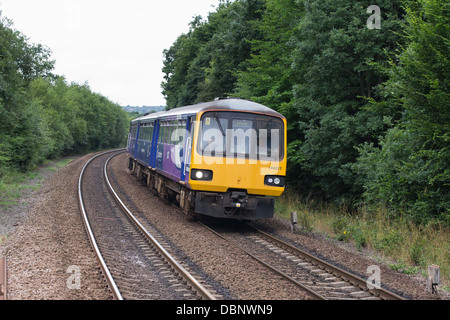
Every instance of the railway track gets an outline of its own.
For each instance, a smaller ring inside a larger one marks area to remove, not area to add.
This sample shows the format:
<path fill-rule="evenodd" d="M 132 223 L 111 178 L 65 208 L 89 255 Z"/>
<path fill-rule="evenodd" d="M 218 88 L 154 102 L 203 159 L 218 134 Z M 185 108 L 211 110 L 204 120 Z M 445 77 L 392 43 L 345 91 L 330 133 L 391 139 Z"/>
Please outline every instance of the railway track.
<path fill-rule="evenodd" d="M 327 262 L 269 234 L 242 222 L 218 220 L 205 217 L 206 221 L 214 221 L 212 225 L 201 221 L 198 216 L 194 216 L 199 224 L 217 236 L 241 250 L 259 263 L 297 286 L 302 290 L 310 294 L 313 299 L 326 300 L 407 300 L 398 295 L 382 288 L 368 288 L 366 279 L 361 278 Z M 183 216 L 187 214 L 172 202 L 173 207 L 177 209 Z M 223 229 L 223 225 L 231 225 L 231 227 Z"/>
<path fill-rule="evenodd" d="M 147 224 L 140 222 L 125 205 L 113 187 L 109 178 L 107 167 L 110 159 L 124 152 L 117 150 L 100 154 L 89 160 L 82 169 L 79 179 L 78 190 L 80 208 L 89 239 L 100 263 L 102 271 L 111 290 L 114 299 L 170 299 L 185 300 L 203 299 L 214 300 L 218 297 L 191 274 L 183 264 L 177 261 L 170 253 L 170 248 L 167 243 L 163 243 L 163 236 L 159 234 L 157 230 L 150 230 Z"/>
<path fill-rule="evenodd" d="M 406 300 L 403 298 L 382 288 L 368 289 L 366 281 L 346 271 L 316 257 L 269 234 L 248 225 L 233 226 L 233 230 L 238 228 L 237 232 L 222 229 L 222 227 L 212 226 L 199 221 L 201 225 L 219 237 L 239 248 L 260 263 L 307 292 L 315 299 L 326 300 Z"/>
<path fill-rule="evenodd" d="M 248 255 L 283 278 L 293 283 L 303 291 L 307 292 L 315 299 L 326 300 L 330 299 L 343 300 L 396 300 L 404 298 L 382 289 L 368 290 L 366 280 L 360 279 L 349 273 L 311 255 L 262 231 L 256 229 L 246 224 L 236 224 L 231 228 L 224 228 L 222 223 L 216 226 L 198 221 L 202 226 L 246 253 Z M 139 234 L 157 234 L 158 230 L 147 232 L 153 227 L 145 226 L 134 218 L 114 190 L 109 192 L 115 198 L 113 202 L 118 204 L 121 211 L 127 212 L 128 218 L 135 225 L 134 229 L 140 229 Z M 187 299 L 214 299 L 218 296 L 213 293 L 198 294 L 202 289 L 195 289 L 195 280 L 193 284 L 188 280 L 183 280 L 187 287 L 186 291 L 193 291 L 197 293 L 198 297 L 188 295 Z M 108 188 L 113 188 L 108 178 L 107 165 L 113 156 L 104 161 L 103 172 Z M 137 241 L 148 243 L 161 236 L 150 236 Z M 171 251 L 163 245 L 157 246 L 162 248 L 156 256 L 165 256 L 165 252 Z M 170 258 L 164 258 L 164 262 L 153 261 L 153 265 L 169 265 Z M 170 271 L 180 274 L 175 262 L 175 266 L 167 267 L 166 274 Z M 118 279 L 123 278 L 123 272 L 111 271 L 112 274 L 119 274 Z M 131 287 L 118 284 L 118 287 Z M 174 207 L 181 211 L 178 207 L 174 205 Z M 174 277 L 182 278 L 179 275 Z"/>
<path fill-rule="evenodd" d="M 252 237 L 258 243 L 283 256 L 288 260 L 292 261 L 303 269 L 309 270 L 310 273 L 319 276 L 321 281 L 314 284 L 313 289 L 321 292 L 326 297 L 330 299 L 348 298 L 352 299 L 373 300 L 405 300 L 404 298 L 396 294 L 381 288 L 375 288 L 369 289 L 367 285 L 367 280 L 361 278 L 314 256 L 292 245 L 258 229 L 253 230 L 258 234 Z"/>

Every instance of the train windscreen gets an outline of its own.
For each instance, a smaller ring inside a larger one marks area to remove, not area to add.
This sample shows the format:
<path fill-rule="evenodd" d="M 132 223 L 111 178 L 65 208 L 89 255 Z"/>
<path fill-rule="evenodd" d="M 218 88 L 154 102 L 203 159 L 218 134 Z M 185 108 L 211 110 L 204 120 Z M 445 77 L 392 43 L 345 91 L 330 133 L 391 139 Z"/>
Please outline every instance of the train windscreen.
<path fill-rule="evenodd" d="M 257 114 L 240 112 L 206 112 L 202 117 L 201 121 L 198 148 L 198 152 L 204 156 L 240 158 L 271 161 L 279 161 L 283 159 L 284 155 L 284 125 L 281 119 L 275 117 Z"/>

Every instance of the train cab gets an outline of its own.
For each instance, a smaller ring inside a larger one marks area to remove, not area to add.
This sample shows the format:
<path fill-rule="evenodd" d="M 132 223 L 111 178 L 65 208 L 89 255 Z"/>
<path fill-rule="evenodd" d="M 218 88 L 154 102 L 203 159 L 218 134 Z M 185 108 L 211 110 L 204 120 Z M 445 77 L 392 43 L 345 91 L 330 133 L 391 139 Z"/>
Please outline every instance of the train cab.
<path fill-rule="evenodd" d="M 131 123 L 128 144 L 129 168 L 163 197 L 175 198 L 183 210 L 220 218 L 229 218 L 245 220 L 255 220 L 273 217 L 274 197 L 281 195 L 285 188 L 286 160 L 286 119 L 274 110 L 250 101 L 239 99 L 222 99 L 216 101 L 178 108 L 138 118 Z"/>

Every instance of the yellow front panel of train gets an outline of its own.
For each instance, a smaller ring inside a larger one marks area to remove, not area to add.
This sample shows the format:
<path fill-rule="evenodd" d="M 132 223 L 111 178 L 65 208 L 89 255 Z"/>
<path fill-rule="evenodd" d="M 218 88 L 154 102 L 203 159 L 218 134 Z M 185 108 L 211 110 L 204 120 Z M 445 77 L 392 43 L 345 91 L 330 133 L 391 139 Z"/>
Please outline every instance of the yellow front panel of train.
<path fill-rule="evenodd" d="M 214 192 L 225 192 L 229 189 L 246 189 L 248 194 L 256 195 L 279 196 L 284 192 L 284 186 L 277 186 L 268 183 L 268 177 L 280 177 L 284 183 L 286 172 L 286 121 L 282 118 L 283 128 L 281 131 L 282 136 L 282 145 L 280 157 L 283 160 L 277 161 L 262 161 L 254 159 L 225 156 L 204 156 L 199 152 L 200 148 L 197 144 L 201 143 L 201 137 L 199 140 L 200 124 L 207 126 L 215 121 L 212 119 L 204 118 L 202 124 L 199 120 L 196 124 L 195 136 L 193 140 L 191 159 L 191 172 L 195 169 L 212 171 L 212 180 L 208 181 L 193 179 L 191 174 L 189 178 L 189 184 L 193 190 L 198 190 Z"/>
<path fill-rule="evenodd" d="M 206 164 L 218 160 L 215 158 L 207 157 L 203 157 L 204 164 L 200 165 L 192 166 L 192 168 L 210 170 L 214 173 L 211 181 L 205 181 L 189 179 L 192 190 L 198 190 L 216 192 L 225 192 L 229 189 L 245 189 L 250 194 L 257 195 L 280 196 L 284 190 L 284 187 L 280 187 L 265 185 L 265 175 L 281 176 L 285 176 L 286 172 L 285 160 L 274 165 L 275 164 L 262 165 L 261 163 L 253 164 Z M 237 161 L 239 159 L 228 159 Z M 225 163 L 227 158 L 223 158 Z"/>

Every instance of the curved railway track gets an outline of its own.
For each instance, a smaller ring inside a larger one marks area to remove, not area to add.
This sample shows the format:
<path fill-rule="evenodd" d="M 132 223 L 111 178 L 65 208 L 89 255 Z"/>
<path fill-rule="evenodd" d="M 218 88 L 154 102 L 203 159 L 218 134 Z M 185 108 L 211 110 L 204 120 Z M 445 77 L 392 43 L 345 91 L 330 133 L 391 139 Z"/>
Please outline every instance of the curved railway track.
<path fill-rule="evenodd" d="M 80 209 L 89 239 L 99 261 L 102 270 L 114 299 L 202 299 L 215 300 L 216 296 L 202 284 L 180 263 L 169 253 L 170 249 L 160 241 L 161 235 L 156 235 L 157 231 L 149 231 L 149 228 L 139 221 L 124 204 L 113 187 L 108 176 L 107 167 L 110 159 L 124 152 L 123 150 L 113 150 L 95 156 L 86 163 L 81 172 L 78 185 L 78 192 Z"/>
<path fill-rule="evenodd" d="M 311 295 L 314 299 L 325 300 L 406 300 L 402 297 L 382 288 L 368 289 L 367 281 L 316 257 L 292 245 L 277 238 L 270 234 L 257 229 L 249 225 L 240 225 L 237 232 L 230 232 L 230 230 L 217 230 L 223 227 L 211 226 L 199 221 L 201 225 L 219 237 L 239 248 L 261 264 L 293 283 Z"/>
<path fill-rule="evenodd" d="M 258 234 L 252 237 L 256 242 L 283 256 L 288 260 L 292 261 L 302 268 L 309 270 L 310 273 L 318 275 L 321 279 L 321 283 L 316 283 L 315 290 L 320 290 L 323 294 L 328 299 L 350 296 L 350 299 L 399 300 L 405 300 L 404 298 L 394 293 L 382 288 L 377 288 L 369 289 L 367 285 L 367 280 L 361 278 L 327 262 L 269 234 L 258 229 L 254 228 L 254 231 Z"/>
<path fill-rule="evenodd" d="M 102 270 L 115 299 L 215 299 L 220 296 L 206 288 L 179 263 L 170 253 L 171 249 L 164 242 L 164 236 L 144 222 L 138 220 L 126 206 L 114 189 L 108 176 L 107 166 L 111 158 L 124 151 L 111 151 L 96 156 L 87 162 L 80 175 L 78 187 L 80 206 L 90 241 L 99 258 Z M 315 299 L 382 300 L 404 300 L 403 298 L 382 288 L 368 290 L 366 281 L 352 274 L 295 247 L 247 224 L 234 224 L 232 228 L 226 228 L 227 223 L 214 224 L 198 221 L 203 227 L 244 252 L 259 263 L 297 286 Z M 159 287 L 158 293 L 145 291 L 149 287 Z M 127 252 L 127 257 L 120 259 L 114 258 Z M 135 262 L 141 265 L 141 269 L 133 266 Z M 93 181 L 86 181 L 87 188 L 83 186 L 84 179 Z M 142 252 L 128 255 L 135 250 Z M 124 247 L 122 243 L 134 243 Z M 84 177 L 85 173 L 90 170 L 88 177 Z M 102 231 L 106 231 L 106 236 Z"/>
<path fill-rule="evenodd" d="M 367 281 L 343 269 L 333 265 L 270 234 L 249 225 L 234 221 L 225 221 L 225 225 L 232 224 L 231 228 L 223 230 L 223 224 L 212 226 L 197 219 L 198 223 L 207 230 L 241 250 L 256 261 L 292 283 L 310 295 L 313 299 L 326 300 L 407 300 L 394 293 L 382 288 L 368 288 Z M 177 205 L 172 204 L 180 213 L 185 214 Z"/>

